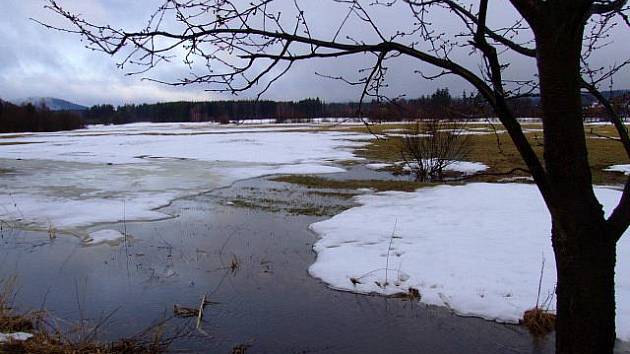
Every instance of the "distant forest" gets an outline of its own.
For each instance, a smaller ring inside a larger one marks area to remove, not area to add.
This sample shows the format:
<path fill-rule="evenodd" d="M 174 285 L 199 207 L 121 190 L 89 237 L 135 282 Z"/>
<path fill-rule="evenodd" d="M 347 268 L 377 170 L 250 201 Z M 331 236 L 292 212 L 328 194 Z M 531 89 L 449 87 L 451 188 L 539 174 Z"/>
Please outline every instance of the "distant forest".
<path fill-rule="evenodd" d="M 97 105 L 83 112 L 84 121 L 89 124 L 120 124 L 136 122 L 205 122 L 209 121 L 223 123 L 256 119 L 275 119 L 279 123 L 289 121 L 307 121 L 314 118 L 349 118 L 361 116 L 374 121 L 395 121 L 424 119 L 436 117 L 448 119 L 472 119 L 493 116 L 492 111 L 483 98 L 476 94 L 463 92 L 460 96 L 453 96 L 447 88 L 437 90 L 432 94 L 413 99 L 400 99 L 393 102 L 370 102 L 364 103 L 359 113 L 359 104 L 355 102 L 341 103 L 326 103 L 318 98 L 310 98 L 295 102 L 282 102 L 266 100 L 253 100 L 198 102 L 174 102 L 136 105 L 132 104 L 115 107 L 111 105 Z M 515 99 L 508 102 L 517 117 L 540 117 L 539 98 L 534 96 Z M 592 97 L 584 96 L 585 118 L 600 118 L 605 116 L 603 109 L 595 103 Z M 614 105 L 623 116 L 627 117 L 630 95 L 627 91 L 610 98 Z"/>
<path fill-rule="evenodd" d="M 137 105 L 133 104 L 116 107 L 109 105 L 95 105 L 82 113 L 87 124 L 120 124 L 138 122 L 216 122 L 225 123 L 255 119 L 274 119 L 278 122 L 308 120 L 314 118 L 351 118 L 360 115 L 375 121 L 412 120 L 439 116 L 448 119 L 488 117 L 490 110 L 483 104 L 484 100 L 476 95 L 463 93 L 461 97 L 455 97 L 446 89 L 439 89 L 431 95 L 409 100 L 402 99 L 387 103 L 379 102 L 364 103 L 359 113 L 359 104 L 355 102 L 341 103 L 326 103 L 318 98 L 310 98 L 295 102 L 282 102 L 263 100 L 253 101 L 174 102 Z M 513 107 L 518 116 L 527 117 L 536 117 L 540 113 L 534 100 L 526 98 L 514 102 Z"/>
<path fill-rule="evenodd" d="M 78 129 L 84 127 L 84 122 L 80 114 L 75 112 L 63 111 L 53 111 L 43 108 L 38 108 L 31 104 L 19 106 L 5 101 L 0 100 L 0 133 L 23 132 L 43 132 Z"/>
<path fill-rule="evenodd" d="M 355 118 L 361 116 L 373 121 L 397 121 L 433 118 L 458 119 L 475 119 L 493 116 L 492 111 L 483 98 L 476 94 L 463 92 L 460 96 L 453 96 L 447 88 L 437 90 L 432 94 L 413 99 L 400 99 L 393 102 L 366 102 L 360 108 L 357 102 L 339 103 L 327 103 L 317 98 L 304 99 L 296 102 L 288 101 L 252 100 L 197 102 L 173 102 L 149 104 L 131 104 L 115 107 L 111 105 L 96 105 L 84 110 L 70 111 L 53 111 L 30 104 L 19 106 L 0 100 L 0 132 L 39 131 L 67 130 L 80 128 L 87 124 L 122 124 L 138 122 L 216 122 L 220 123 L 241 122 L 256 119 L 273 119 L 277 122 L 305 122 L 315 118 Z M 539 98 L 533 96 L 513 99 L 509 103 L 516 117 L 540 117 Z M 625 117 L 629 117 L 630 91 L 625 90 L 610 94 L 609 98 L 619 113 Z M 603 108 L 590 96 L 583 96 L 585 119 L 599 119 L 606 116 Z"/>
<path fill-rule="evenodd" d="M 476 95 L 464 93 L 461 97 L 454 98 L 447 89 L 440 89 L 431 95 L 409 100 L 398 100 L 390 103 L 376 102 L 364 103 L 359 113 L 359 104 L 355 102 L 341 103 L 326 103 L 318 98 L 311 98 L 293 102 L 282 102 L 266 100 L 213 101 L 209 102 L 174 102 L 136 105 L 132 104 L 115 107 L 111 105 L 95 105 L 82 113 L 87 124 L 120 124 L 136 122 L 205 122 L 209 121 L 223 123 L 256 119 L 275 119 L 279 122 L 292 121 L 306 121 L 313 118 L 346 118 L 357 117 L 360 112 L 363 117 L 378 121 L 409 120 L 427 118 L 437 116 L 445 118 L 472 118 L 485 117 L 491 111 L 482 103 L 483 99 Z M 519 116 L 536 116 L 540 113 L 533 100 L 523 99 L 513 106 Z"/>

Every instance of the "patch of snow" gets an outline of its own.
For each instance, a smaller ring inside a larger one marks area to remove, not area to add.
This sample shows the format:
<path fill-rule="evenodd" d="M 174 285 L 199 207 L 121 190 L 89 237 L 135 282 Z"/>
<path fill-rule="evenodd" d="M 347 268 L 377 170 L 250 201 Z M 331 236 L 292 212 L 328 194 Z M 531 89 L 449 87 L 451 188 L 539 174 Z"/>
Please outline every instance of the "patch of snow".
<path fill-rule="evenodd" d="M 313 224 L 309 227 L 321 237 L 313 246 L 318 258 L 308 271 L 311 275 L 321 279 L 335 289 L 364 293 L 394 294 L 407 291 L 411 287 L 419 290 L 422 303 L 451 307 L 459 315 L 474 316 L 504 322 L 517 323 L 524 311 L 535 306 L 541 262 L 544 256 L 545 264 L 541 295 L 541 301 L 555 290 L 555 264 L 550 237 L 550 217 L 536 187 L 531 185 L 474 183 L 461 186 L 442 186 L 420 189 L 415 192 L 386 192 L 357 196 L 356 200 L 361 206 L 349 209 L 328 220 Z M 616 268 L 617 336 L 623 340 L 630 340 L 630 237 L 628 233 L 619 242 Z M 596 194 L 609 213 L 620 198 L 621 192 L 597 187 Z"/>
<path fill-rule="evenodd" d="M 506 130 L 497 130 L 495 131 L 460 131 L 457 135 L 465 136 L 466 135 L 487 135 L 502 134 L 506 132 Z"/>
<path fill-rule="evenodd" d="M 459 161 L 454 161 L 446 167 L 445 170 L 448 171 L 458 172 L 466 174 L 473 174 L 487 170 L 488 166 L 484 164 L 479 162 Z"/>
<path fill-rule="evenodd" d="M 451 161 L 448 165 L 444 167 L 444 171 L 453 172 L 464 173 L 462 174 L 470 175 L 484 171 L 488 169 L 488 166 L 484 164 L 479 162 L 459 161 Z M 404 171 L 410 171 L 417 165 L 412 162 L 408 163 L 403 162 L 399 162 L 396 164 L 401 165 Z"/>
<path fill-rule="evenodd" d="M 603 120 L 601 121 L 590 122 L 583 124 L 586 126 L 598 126 L 613 125 L 607 120 Z"/>
<path fill-rule="evenodd" d="M 93 245 L 104 243 L 114 243 L 124 239 L 125 236 L 121 233 L 115 230 L 109 229 L 100 230 L 95 232 L 89 233 L 88 237 L 84 242 L 88 244 Z"/>
<path fill-rule="evenodd" d="M 371 193 L 375 192 L 375 189 L 371 188 L 358 188 L 356 191 L 363 194 Z"/>
<path fill-rule="evenodd" d="M 385 168 L 392 166 L 392 164 L 388 163 L 372 163 L 364 165 L 366 168 L 374 170 L 377 170 Z"/>
<path fill-rule="evenodd" d="M 441 129 L 440 132 L 446 132 L 455 133 L 455 135 L 459 135 L 463 136 L 468 135 L 483 135 L 498 134 L 502 134 L 506 132 L 505 130 L 500 130 L 492 131 L 494 130 L 480 131 L 479 130 L 473 131 L 465 129 Z"/>
<path fill-rule="evenodd" d="M 605 169 L 604 170 L 604 171 L 613 172 L 618 172 L 623 173 L 626 175 L 630 175 L 630 164 L 624 164 L 622 165 L 613 165 Z"/>
<path fill-rule="evenodd" d="M 386 136 L 389 137 L 431 137 L 431 134 L 423 133 L 417 133 L 419 134 L 411 133 L 387 133 Z"/>
<path fill-rule="evenodd" d="M 30 333 L 22 332 L 15 332 L 11 333 L 0 333 L 0 343 L 3 343 L 11 341 L 25 341 L 33 337 L 34 335 Z"/>
<path fill-rule="evenodd" d="M 513 177 L 507 177 L 499 179 L 498 182 L 506 182 L 525 181 L 529 181 L 533 182 L 534 181 L 533 177 L 529 176 L 515 176 Z"/>

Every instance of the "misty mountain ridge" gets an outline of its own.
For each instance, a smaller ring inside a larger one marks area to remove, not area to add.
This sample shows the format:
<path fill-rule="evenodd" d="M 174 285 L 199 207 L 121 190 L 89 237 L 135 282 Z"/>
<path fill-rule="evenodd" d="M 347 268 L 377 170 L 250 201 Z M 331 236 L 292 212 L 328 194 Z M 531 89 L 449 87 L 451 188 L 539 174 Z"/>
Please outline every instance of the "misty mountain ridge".
<path fill-rule="evenodd" d="M 81 105 L 68 101 L 62 99 L 51 97 L 27 97 L 27 98 L 13 101 L 14 104 L 22 105 L 30 103 L 36 107 L 41 108 L 46 107 L 53 111 L 80 111 L 87 110 L 88 107 Z"/>

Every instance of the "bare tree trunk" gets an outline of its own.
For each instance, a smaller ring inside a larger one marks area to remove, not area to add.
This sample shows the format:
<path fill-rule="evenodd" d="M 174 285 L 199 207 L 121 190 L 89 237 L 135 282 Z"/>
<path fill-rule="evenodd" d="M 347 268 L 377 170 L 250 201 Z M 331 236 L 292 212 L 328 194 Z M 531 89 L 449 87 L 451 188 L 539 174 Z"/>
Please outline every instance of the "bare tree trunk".
<path fill-rule="evenodd" d="M 612 353 L 615 340 L 615 308 L 614 271 L 616 256 L 615 242 L 607 235 L 602 223 L 591 223 L 586 216 L 583 221 L 570 230 L 563 230 L 554 226 L 553 241 L 557 265 L 557 290 L 556 353 Z"/>
<path fill-rule="evenodd" d="M 602 207 L 595 197 L 588 158 L 582 116 L 580 90 L 580 62 L 581 44 L 584 26 L 582 18 L 570 9 L 563 9 L 559 7 L 549 11 L 534 27 L 537 41 L 537 60 L 540 77 L 545 149 L 544 158 L 551 188 L 553 192 L 551 210 L 553 225 L 552 236 L 557 268 L 557 292 L 556 353 L 612 353 L 615 339 L 615 313 L 614 272 L 616 253 L 615 242 L 606 226 Z"/>

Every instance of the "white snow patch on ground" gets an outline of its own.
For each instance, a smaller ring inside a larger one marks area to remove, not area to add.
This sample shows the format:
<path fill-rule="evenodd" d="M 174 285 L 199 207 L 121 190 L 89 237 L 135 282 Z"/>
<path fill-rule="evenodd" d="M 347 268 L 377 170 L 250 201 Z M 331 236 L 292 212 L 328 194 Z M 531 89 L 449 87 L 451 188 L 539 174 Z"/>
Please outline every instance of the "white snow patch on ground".
<path fill-rule="evenodd" d="M 444 169 L 444 171 L 463 173 L 464 174 L 469 175 L 481 172 L 487 170 L 488 166 L 484 164 L 479 162 L 459 161 L 451 161 Z M 392 163 L 370 163 L 365 165 L 366 168 L 374 170 L 384 169 L 384 168 L 396 166 L 402 166 L 402 169 L 406 171 L 410 171 L 417 165 L 412 162 L 407 163 L 403 161 Z"/>
<path fill-rule="evenodd" d="M 529 176 L 515 176 L 513 177 L 507 177 L 498 179 L 498 182 L 503 182 L 501 183 L 508 182 L 516 182 L 521 181 L 534 182 L 534 181 L 533 177 Z"/>
<path fill-rule="evenodd" d="M 402 138 L 409 137 L 429 137 L 433 136 L 431 134 L 423 133 L 414 133 L 411 132 L 407 133 L 390 133 L 384 134 L 388 137 L 404 137 Z"/>
<path fill-rule="evenodd" d="M 395 128 L 391 129 L 386 129 L 382 131 L 385 133 L 404 133 L 409 132 L 409 129 L 403 128 Z"/>
<path fill-rule="evenodd" d="M 169 217 L 158 209 L 178 198 L 229 185 L 237 180 L 271 174 L 306 174 L 342 172 L 344 169 L 331 165 L 340 160 L 357 160 L 352 151 L 354 147 L 365 145 L 372 135 L 347 132 L 318 131 L 303 125 L 240 127 L 201 123 L 137 123 L 120 126 L 94 126 L 77 131 L 49 133 L 1 134 L 0 157 L 3 168 L 0 178 L 0 219 L 28 227 L 47 228 L 53 225 L 56 229 L 79 231 L 97 223 L 116 222 L 122 220 L 154 220 Z"/>
<path fill-rule="evenodd" d="M 374 170 L 377 170 L 385 168 L 392 166 L 392 164 L 388 163 L 372 163 L 364 165 L 366 168 Z"/>
<path fill-rule="evenodd" d="M 33 334 L 24 332 L 14 332 L 12 333 L 0 333 L 0 343 L 2 343 L 12 341 L 25 341 L 33 337 Z"/>
<path fill-rule="evenodd" d="M 630 175 L 630 164 L 625 164 L 623 165 L 613 165 L 605 169 L 604 170 L 604 171 L 613 172 L 618 172 L 623 173 L 626 175 Z"/>
<path fill-rule="evenodd" d="M 459 135 L 463 136 L 467 135 L 475 135 L 477 136 L 484 135 L 503 134 L 507 131 L 505 130 L 498 130 L 494 131 L 461 131 L 456 134 Z"/>
<path fill-rule="evenodd" d="M 484 164 L 479 162 L 459 161 L 451 161 L 448 165 L 444 167 L 444 171 L 463 173 L 464 174 L 469 175 L 484 171 L 489 167 Z M 397 162 L 396 165 L 402 165 L 404 171 L 410 171 L 415 168 L 414 163 Z"/>
<path fill-rule="evenodd" d="M 488 130 L 484 131 L 468 129 L 441 129 L 440 132 L 449 132 L 454 134 L 463 136 L 466 135 L 483 135 L 498 134 L 502 134 L 506 132 L 505 130 Z"/>
<path fill-rule="evenodd" d="M 100 231 L 91 232 L 85 242 L 86 243 L 91 245 L 95 245 L 103 243 L 114 243 L 124 239 L 124 235 L 118 231 L 110 229 L 98 230 Z"/>
<path fill-rule="evenodd" d="M 504 322 L 516 323 L 522 316 L 524 311 L 533 307 L 536 303 L 539 274 L 543 255 L 546 261 L 542 289 L 543 299 L 555 289 L 555 263 L 550 240 L 550 219 L 536 186 L 521 184 L 497 184 L 477 183 L 460 186 L 442 186 L 420 189 L 413 193 L 387 192 L 357 196 L 356 201 L 362 205 L 348 210 L 328 220 L 316 223 L 310 226 L 321 238 L 313 247 L 317 254 L 316 262 L 309 268 L 310 274 L 321 279 L 335 289 L 364 293 L 391 294 L 408 291 L 409 287 L 418 289 L 424 303 L 449 307 L 459 314 Z M 630 234 L 619 242 L 616 275 L 617 319 L 617 336 L 623 340 L 630 340 Z M 608 212 L 619 201 L 620 191 L 598 188 L 595 193 Z M 354 285 L 350 278 L 358 279 L 361 284 Z M 385 271 L 389 252 L 389 271 Z"/>
<path fill-rule="evenodd" d="M 484 171 L 489 168 L 484 164 L 479 162 L 459 161 L 453 161 L 452 163 L 445 167 L 445 170 L 448 171 L 458 172 L 466 174 L 472 174 Z"/>

